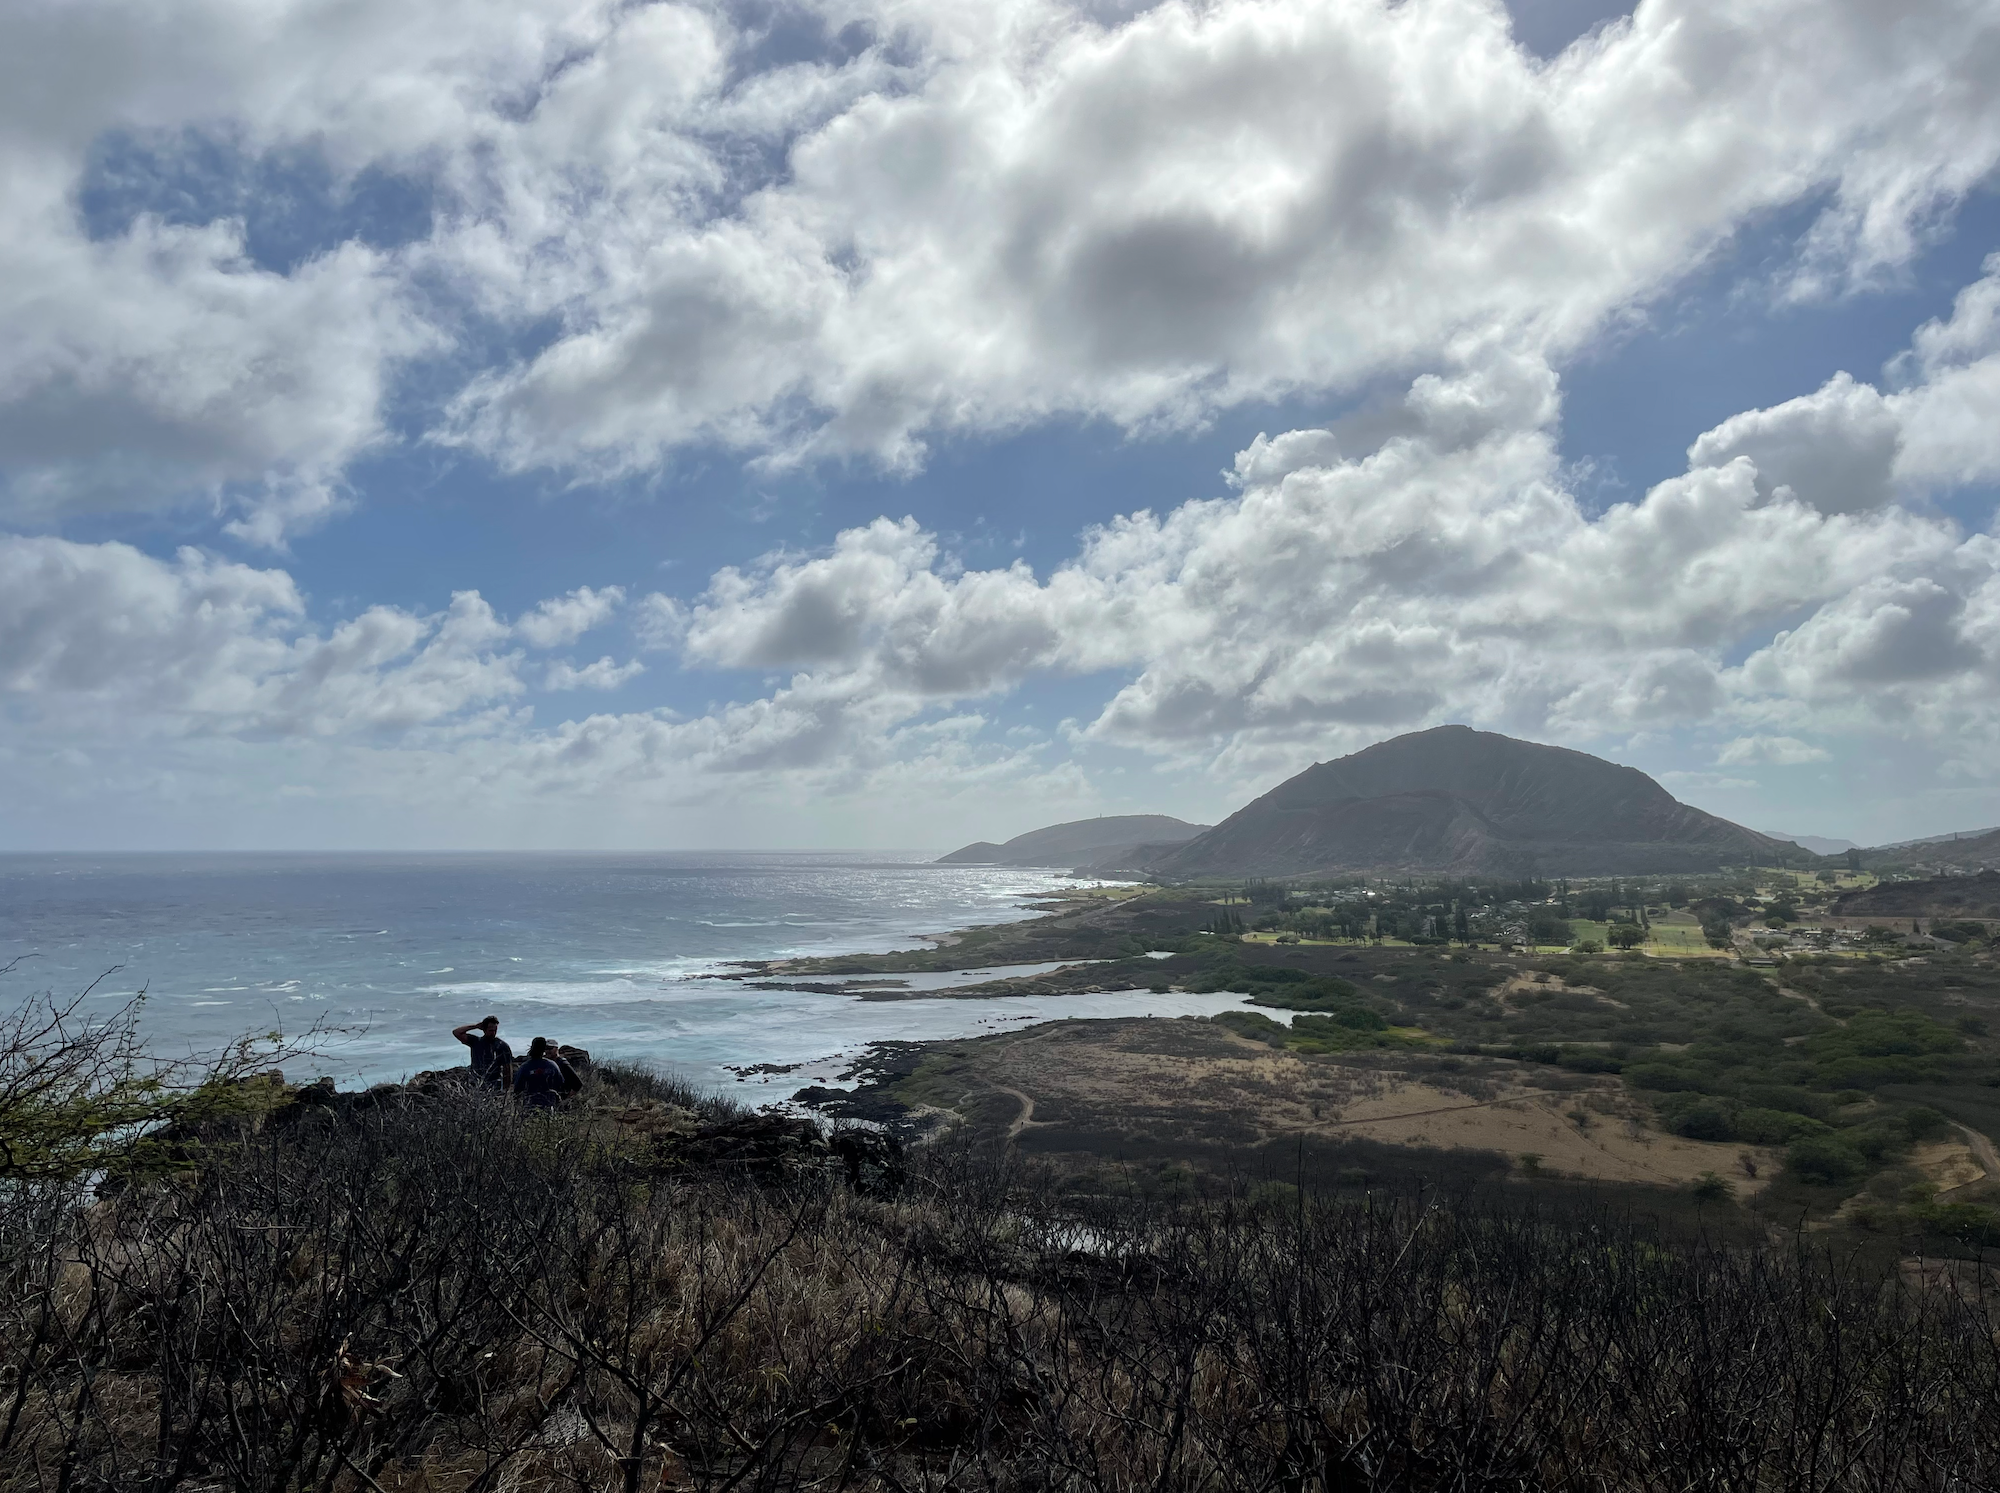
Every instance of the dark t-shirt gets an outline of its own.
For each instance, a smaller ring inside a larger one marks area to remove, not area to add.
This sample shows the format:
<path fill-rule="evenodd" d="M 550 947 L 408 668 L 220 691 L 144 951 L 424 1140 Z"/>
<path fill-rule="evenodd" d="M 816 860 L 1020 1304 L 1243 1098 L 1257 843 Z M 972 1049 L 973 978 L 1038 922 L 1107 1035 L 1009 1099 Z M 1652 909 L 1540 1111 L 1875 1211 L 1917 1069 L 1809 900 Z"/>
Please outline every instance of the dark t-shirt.
<path fill-rule="evenodd" d="M 495 1086 L 501 1086 L 512 1066 L 513 1056 L 510 1046 L 498 1036 L 489 1037 L 479 1034 L 461 1037 L 470 1050 L 470 1066 L 474 1074 Z"/>
<path fill-rule="evenodd" d="M 565 1076 L 560 1066 L 548 1057 L 528 1059 L 516 1072 L 514 1082 L 514 1093 L 532 1108 L 554 1108 L 559 1105 L 566 1086 Z"/>

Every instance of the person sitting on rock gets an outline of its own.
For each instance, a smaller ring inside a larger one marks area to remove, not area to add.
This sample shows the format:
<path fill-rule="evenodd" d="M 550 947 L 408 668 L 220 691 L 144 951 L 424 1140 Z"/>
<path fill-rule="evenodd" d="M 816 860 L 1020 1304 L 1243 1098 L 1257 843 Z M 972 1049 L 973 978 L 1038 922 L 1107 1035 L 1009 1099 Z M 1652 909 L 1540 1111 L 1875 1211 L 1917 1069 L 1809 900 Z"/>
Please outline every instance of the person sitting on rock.
<path fill-rule="evenodd" d="M 496 1015 L 488 1015 L 478 1022 L 461 1025 L 453 1030 L 452 1035 L 470 1049 L 469 1065 L 476 1080 L 505 1092 L 511 1088 L 514 1066 L 512 1050 L 498 1035 L 499 1021 Z"/>
<path fill-rule="evenodd" d="M 553 1110 L 561 1106 L 567 1094 L 581 1084 L 545 1037 L 536 1037 L 532 1041 L 528 1058 L 513 1075 L 513 1091 L 530 1109 Z"/>

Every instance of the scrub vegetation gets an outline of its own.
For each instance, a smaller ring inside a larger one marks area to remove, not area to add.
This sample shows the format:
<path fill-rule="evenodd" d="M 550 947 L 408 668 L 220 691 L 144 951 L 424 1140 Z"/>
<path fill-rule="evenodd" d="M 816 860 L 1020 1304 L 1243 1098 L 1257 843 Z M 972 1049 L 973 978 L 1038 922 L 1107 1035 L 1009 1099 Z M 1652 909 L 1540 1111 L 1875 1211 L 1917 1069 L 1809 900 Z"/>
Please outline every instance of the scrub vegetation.
<path fill-rule="evenodd" d="M 1985 1300 L 1957 1280 L 1874 1274 L 1819 1250 L 1661 1236 L 1607 1213 L 1504 1207 L 1441 1191 L 1319 1196 L 1274 1183 L 1174 1196 L 1065 1190 L 955 1131 L 923 1149 L 906 1170 L 855 1179 L 811 1144 L 758 1164 L 724 1165 L 693 1144 L 700 1131 L 746 1123 L 715 1104 L 686 1125 L 624 1126 L 616 1115 L 688 1116 L 687 1096 L 628 1072 L 596 1079 L 588 1110 L 540 1118 L 460 1087 L 327 1104 L 294 1093 L 259 1117 L 212 1118 L 101 1197 L 84 1177 L 10 1177 L 0 1192 L 0 1487 L 39 1490 L 794 1489 L 1542 1489 L 1791 1488 L 1878 1490 L 1989 1486 L 2000 1473 L 2000 1368 Z"/>

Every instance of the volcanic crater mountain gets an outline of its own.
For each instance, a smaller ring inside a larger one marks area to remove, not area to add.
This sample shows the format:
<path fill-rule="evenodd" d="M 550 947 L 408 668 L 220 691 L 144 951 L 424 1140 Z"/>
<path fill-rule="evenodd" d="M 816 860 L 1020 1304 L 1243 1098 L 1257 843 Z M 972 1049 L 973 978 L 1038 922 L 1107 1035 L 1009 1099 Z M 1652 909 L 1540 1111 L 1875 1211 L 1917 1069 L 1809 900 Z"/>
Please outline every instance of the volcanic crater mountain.
<path fill-rule="evenodd" d="M 1172 880 L 1333 873 L 1601 875 L 1694 872 L 1732 864 L 1800 862 L 1810 858 L 1798 845 L 1763 835 L 1680 802 L 1644 772 L 1590 755 L 1458 726 L 1446 726 L 1394 738 L 1338 760 L 1315 764 L 1205 831 L 1159 815 L 1085 821 L 1024 835 L 1004 846 L 977 844 L 944 859 L 954 862 L 1073 865 L 1134 871 Z M 1101 831 L 1094 850 L 1063 838 L 1072 831 L 1130 824 L 1132 833 Z"/>
<path fill-rule="evenodd" d="M 1803 858 L 1804 851 L 1679 802 L 1647 774 L 1590 755 L 1458 726 L 1445 726 L 1388 740 L 1344 758 L 1314 765 L 1247 805 L 1206 833 L 1149 862 L 1148 870 L 1167 877 L 1287 875 L 1311 872 L 1410 871 L 1438 874 L 1542 874 L 1598 875 L 1705 870 L 1721 865 Z"/>

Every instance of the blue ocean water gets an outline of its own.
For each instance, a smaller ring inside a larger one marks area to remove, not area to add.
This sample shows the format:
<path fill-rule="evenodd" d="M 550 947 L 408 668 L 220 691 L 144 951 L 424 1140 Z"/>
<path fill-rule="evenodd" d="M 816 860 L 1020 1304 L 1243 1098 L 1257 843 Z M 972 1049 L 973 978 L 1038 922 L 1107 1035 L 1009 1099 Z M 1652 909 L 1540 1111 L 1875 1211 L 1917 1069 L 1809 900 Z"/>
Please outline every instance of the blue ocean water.
<path fill-rule="evenodd" d="M 1076 883 L 1054 871 L 935 866 L 917 854 L 691 852 L 636 854 L 0 855 L 0 962 L 21 961 L 0 983 L 0 1010 L 40 990 L 66 995 L 99 980 L 90 1006 L 108 1011 L 143 987 L 145 1031 L 160 1051 L 210 1051 L 247 1032 L 325 1030 L 311 1057 L 287 1063 L 288 1076 L 329 1073 L 345 1084 L 382 1081 L 464 1060 L 449 1028 L 494 1013 L 517 1051 L 535 1034 L 589 1048 L 597 1056 L 644 1060 L 707 1085 L 745 1082 L 733 1069 L 764 1063 L 804 1065 L 795 1076 L 750 1076 L 759 1097 L 832 1076 L 869 1041 L 962 1036 L 1056 1016 L 1213 1014 L 1238 997 L 1128 994 L 995 1000 L 937 999 L 871 1002 L 844 995 L 753 990 L 712 976 L 730 960 L 916 947 L 920 935 L 1032 916 L 1026 901 Z M 979 979 L 972 973 L 917 982 L 931 988 Z"/>

